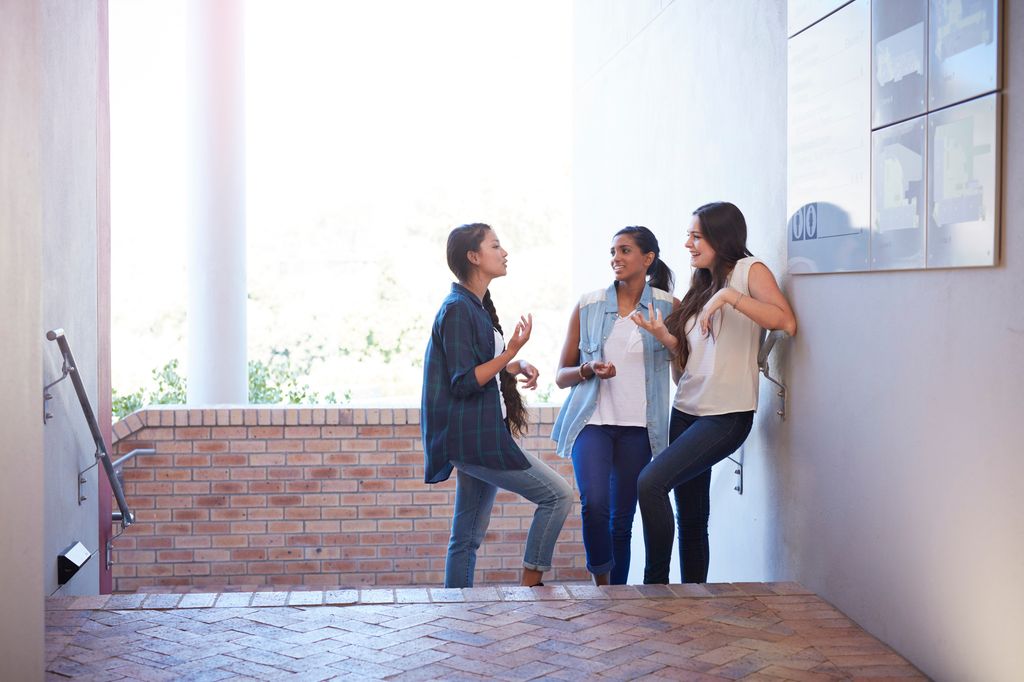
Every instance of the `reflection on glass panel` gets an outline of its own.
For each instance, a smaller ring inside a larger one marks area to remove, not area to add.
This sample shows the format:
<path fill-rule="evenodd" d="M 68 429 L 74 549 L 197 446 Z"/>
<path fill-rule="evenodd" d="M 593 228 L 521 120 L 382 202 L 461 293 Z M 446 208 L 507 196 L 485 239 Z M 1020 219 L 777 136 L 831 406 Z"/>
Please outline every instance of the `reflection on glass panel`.
<path fill-rule="evenodd" d="M 927 0 L 901 0 L 897 2 L 876 2 L 872 4 L 872 94 L 873 106 L 872 125 L 876 128 L 924 114 L 926 110 L 926 72 Z"/>
<path fill-rule="evenodd" d="M 924 222 L 925 200 L 925 174 L 926 122 L 924 116 L 876 131 L 872 134 L 872 225 L 871 250 L 873 270 L 923 268 L 925 264 L 925 233 Z"/>
<path fill-rule="evenodd" d="M 787 35 L 791 36 L 823 18 L 850 0 L 789 0 L 787 8 Z"/>
<path fill-rule="evenodd" d="M 928 115 L 928 204 L 927 267 L 956 267 L 993 265 L 996 261 L 998 214 L 998 144 L 997 139 L 999 112 L 998 93 L 968 102 Z"/>
<path fill-rule="evenodd" d="M 998 87 L 999 26 L 998 17 L 998 0 L 930 0 L 929 19 L 929 106 L 932 110 L 990 92 Z"/>
<path fill-rule="evenodd" d="M 868 0 L 856 0 L 788 41 L 788 160 L 789 268 L 795 273 L 868 270 L 870 203 L 870 16 Z"/>

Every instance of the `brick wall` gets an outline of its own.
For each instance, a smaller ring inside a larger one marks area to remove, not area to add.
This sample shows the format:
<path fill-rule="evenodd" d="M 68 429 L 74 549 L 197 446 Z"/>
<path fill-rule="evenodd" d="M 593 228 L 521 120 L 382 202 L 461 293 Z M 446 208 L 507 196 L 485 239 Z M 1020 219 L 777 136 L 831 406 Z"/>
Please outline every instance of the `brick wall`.
<path fill-rule="evenodd" d="M 114 592 L 158 587 L 269 586 L 441 585 L 454 498 L 454 477 L 444 484 L 424 485 L 418 409 L 286 408 L 190 409 L 180 407 L 146 409 L 114 425 L 115 458 L 135 448 L 154 448 L 157 454 L 139 456 L 123 465 L 126 498 L 137 519 L 114 543 L 113 563 Z M 476 584 L 516 583 L 520 572 L 524 541 L 535 507 L 515 494 L 499 491 L 487 536 L 478 558 Z M 549 580 L 561 582 L 587 580 L 577 501 L 559 539 Z M 575 487 L 570 463 L 555 457 L 549 437 L 556 409 L 533 408 L 529 434 L 521 444 L 548 462 Z"/>

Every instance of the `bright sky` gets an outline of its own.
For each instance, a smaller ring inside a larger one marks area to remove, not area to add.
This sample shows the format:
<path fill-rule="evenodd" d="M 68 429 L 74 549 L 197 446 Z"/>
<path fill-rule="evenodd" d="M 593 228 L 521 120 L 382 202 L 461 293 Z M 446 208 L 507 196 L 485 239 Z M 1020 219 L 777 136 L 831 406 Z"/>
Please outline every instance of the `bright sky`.
<path fill-rule="evenodd" d="M 314 364 L 310 383 L 322 391 L 350 392 L 358 400 L 416 402 L 427 327 L 451 280 L 444 262 L 444 237 L 453 225 L 480 220 L 493 224 L 510 253 L 510 277 L 492 287 L 500 313 L 507 319 L 529 310 L 539 319 L 530 357 L 551 380 L 571 302 L 568 270 L 550 267 L 568 247 L 570 227 L 571 89 L 571 0 L 514 2 L 452 0 L 375 2 L 250 0 L 246 3 L 248 280 L 250 358 L 265 357 L 271 347 L 321 347 L 325 360 Z M 113 383 L 119 391 L 147 384 L 150 371 L 175 357 L 186 363 L 185 205 L 185 3 L 166 0 L 110 0 L 113 252 Z M 339 358 L 338 347 L 359 348 L 369 330 L 389 345 L 405 330 L 405 348 L 389 366 Z"/>

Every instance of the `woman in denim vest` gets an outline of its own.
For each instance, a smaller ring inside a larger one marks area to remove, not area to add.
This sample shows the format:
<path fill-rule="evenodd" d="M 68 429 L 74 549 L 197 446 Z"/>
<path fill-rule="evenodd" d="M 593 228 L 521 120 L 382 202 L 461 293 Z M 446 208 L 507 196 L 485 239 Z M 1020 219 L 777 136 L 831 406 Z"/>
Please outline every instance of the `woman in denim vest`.
<path fill-rule="evenodd" d="M 628 576 L 632 525 L 637 503 L 636 479 L 653 454 L 666 447 L 668 432 L 670 351 L 640 324 L 662 323 L 678 302 L 672 296 L 673 273 L 661 259 L 656 236 L 646 227 L 632 226 L 616 232 L 610 252 L 614 281 L 608 288 L 584 294 L 572 314 L 556 377 L 557 386 L 572 388 L 551 432 L 560 456 L 572 458 L 582 506 L 583 536 L 588 568 L 596 584 L 625 584 Z"/>
<path fill-rule="evenodd" d="M 530 338 L 532 317 L 521 317 L 506 345 L 488 288 L 491 281 L 507 273 L 507 254 L 491 227 L 478 223 L 458 227 L 449 234 L 447 249 L 448 265 L 457 278 L 434 321 L 425 356 L 421 427 L 425 459 L 425 483 L 437 483 L 448 479 L 454 467 L 457 477 L 453 520 L 445 567 L 445 587 L 472 587 L 477 552 L 486 532 L 497 490 L 501 488 L 519 494 L 538 505 L 526 540 L 521 585 L 540 585 L 543 572 L 551 568 L 553 548 L 571 506 L 572 490 L 566 481 L 538 458 L 521 450 L 512 437 L 525 431 L 528 416 L 513 375 L 520 375 L 525 388 L 536 389 L 538 372 L 531 364 L 514 358 Z"/>
<path fill-rule="evenodd" d="M 644 468 L 637 483 L 647 553 L 644 582 L 648 584 L 667 584 L 673 539 L 673 519 L 668 493 L 675 491 L 683 582 L 706 582 L 709 564 L 708 526 L 711 467 L 739 448 L 749 433 L 757 403 L 758 376 L 756 360 L 761 329 L 783 329 L 791 335 L 796 333 L 796 317 L 769 269 L 746 248 L 746 221 L 738 208 L 727 201 L 700 206 L 694 213 L 686 235 L 693 273 L 689 289 L 677 310 L 662 323 L 654 319 L 643 324 L 675 352 L 675 368 L 681 374 L 673 404 L 670 429 L 671 443 Z"/>

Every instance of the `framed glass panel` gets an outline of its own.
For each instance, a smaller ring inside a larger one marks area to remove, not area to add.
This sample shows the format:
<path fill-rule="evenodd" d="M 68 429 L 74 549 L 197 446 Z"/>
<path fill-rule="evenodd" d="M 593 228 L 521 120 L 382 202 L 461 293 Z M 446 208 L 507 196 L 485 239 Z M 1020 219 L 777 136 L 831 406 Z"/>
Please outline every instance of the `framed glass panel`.
<path fill-rule="evenodd" d="M 912 118 L 926 113 L 927 78 L 927 30 L 928 0 L 900 0 L 896 2 L 872 2 L 872 126 L 876 128 Z"/>
<path fill-rule="evenodd" d="M 794 273 L 855 271 L 869 269 L 870 209 L 870 13 L 868 0 L 856 0 L 788 41 L 788 184 L 789 270 Z"/>
<path fill-rule="evenodd" d="M 998 63 L 1000 49 L 998 12 L 999 0 L 929 0 L 929 110 L 934 110 L 996 90 L 999 86 Z"/>
<path fill-rule="evenodd" d="M 921 117 L 875 131 L 872 136 L 872 207 L 871 266 L 873 270 L 925 268 L 926 152 L 926 117 Z"/>
<path fill-rule="evenodd" d="M 928 115 L 928 177 L 927 267 L 991 266 L 997 263 L 999 191 L 999 95 L 996 93 Z"/>

